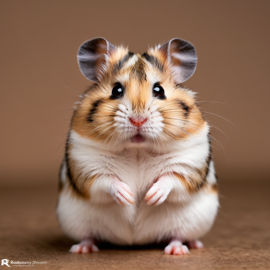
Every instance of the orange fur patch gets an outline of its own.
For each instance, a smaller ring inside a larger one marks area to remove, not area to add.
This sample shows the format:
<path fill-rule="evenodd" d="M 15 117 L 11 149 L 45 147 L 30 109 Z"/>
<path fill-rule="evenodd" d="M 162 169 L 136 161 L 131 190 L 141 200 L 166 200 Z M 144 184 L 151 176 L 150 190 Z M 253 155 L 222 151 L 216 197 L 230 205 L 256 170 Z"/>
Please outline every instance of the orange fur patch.
<path fill-rule="evenodd" d="M 71 180 L 67 174 L 66 177 L 68 180 L 63 184 L 60 179 L 61 185 L 61 189 L 59 189 L 59 192 L 63 192 L 64 190 L 68 191 L 72 190 L 71 194 L 77 197 L 83 198 L 86 199 L 90 199 L 90 195 L 89 192 L 91 187 L 94 182 L 98 177 L 99 176 L 95 174 L 90 176 L 82 175 L 82 172 L 75 161 L 70 157 L 69 153 L 73 146 L 70 142 L 66 150 L 67 152 L 67 157 L 68 163 L 67 165 L 70 171 Z M 75 186 L 76 188 L 73 187 Z"/>
<path fill-rule="evenodd" d="M 204 186 L 205 182 L 198 174 L 195 174 L 191 176 L 190 175 L 188 179 L 182 175 L 178 173 L 175 172 L 173 173 L 176 178 L 179 179 L 186 188 L 187 192 L 191 194 L 198 191 Z"/>
<path fill-rule="evenodd" d="M 209 156 L 205 163 L 205 165 L 200 169 L 193 168 L 186 165 L 185 166 L 190 172 L 189 176 L 187 177 L 185 177 L 179 173 L 173 172 L 173 175 L 182 182 L 182 183 L 186 188 L 189 193 L 193 193 L 200 190 L 202 188 L 207 185 L 208 185 L 206 178 L 208 172 L 208 168 L 210 157 L 211 156 Z"/>
<path fill-rule="evenodd" d="M 190 195 L 201 190 L 202 189 L 204 189 L 211 193 L 218 193 L 218 184 L 215 184 L 211 185 L 204 180 L 198 175 L 195 174 L 190 177 L 188 179 L 183 176 L 179 174 L 174 172 L 174 176 L 181 181 L 181 182 L 186 188 L 186 189 Z"/>
<path fill-rule="evenodd" d="M 194 99 L 186 90 L 176 86 L 169 67 L 165 55 L 157 49 L 152 49 L 147 52 L 158 60 L 162 65 L 162 73 L 157 66 L 153 65 L 140 55 L 133 55 L 128 58 L 129 54 L 127 48 L 119 47 L 109 58 L 108 64 L 104 73 L 100 84 L 96 84 L 86 92 L 83 99 L 74 114 L 71 128 L 84 137 L 101 142 L 109 142 L 117 137 L 114 126 L 114 117 L 121 100 L 116 100 L 110 99 L 111 93 L 115 83 L 117 82 L 117 78 L 129 78 L 123 83 L 125 88 L 125 95 L 131 102 L 134 114 L 138 114 L 143 116 L 147 106 L 150 102 L 157 107 L 164 119 L 164 127 L 163 134 L 166 140 L 180 140 L 194 135 L 202 130 L 205 126 L 205 122 L 199 109 L 196 105 Z M 152 93 L 153 83 L 147 76 L 147 74 L 152 77 L 165 89 L 165 94 L 167 98 L 164 100 L 153 99 Z M 129 65 L 125 69 L 125 62 L 120 69 L 118 64 L 127 57 L 126 63 L 130 60 L 133 65 Z M 88 121 L 92 109 L 92 121 Z M 188 113 L 185 109 L 188 108 Z"/>

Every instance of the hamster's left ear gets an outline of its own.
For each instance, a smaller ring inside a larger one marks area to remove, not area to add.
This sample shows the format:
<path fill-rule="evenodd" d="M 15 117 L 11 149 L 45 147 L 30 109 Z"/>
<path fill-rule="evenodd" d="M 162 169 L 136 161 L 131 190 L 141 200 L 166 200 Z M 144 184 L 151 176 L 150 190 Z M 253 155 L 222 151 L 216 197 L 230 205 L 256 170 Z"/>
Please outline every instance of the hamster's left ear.
<path fill-rule="evenodd" d="M 192 76 L 196 69 L 197 62 L 197 58 L 196 51 L 193 45 L 189 42 L 178 38 L 175 38 L 160 46 L 159 50 L 164 54 L 171 67 L 173 74 L 176 83 L 182 83 L 187 80 Z"/>
<path fill-rule="evenodd" d="M 116 48 L 104 38 L 96 38 L 87 41 L 83 43 L 80 47 L 78 51 L 78 63 L 81 71 L 86 78 L 92 81 L 99 83 L 101 79 L 103 70 L 106 66 L 108 58 L 112 52 L 116 50 Z"/>

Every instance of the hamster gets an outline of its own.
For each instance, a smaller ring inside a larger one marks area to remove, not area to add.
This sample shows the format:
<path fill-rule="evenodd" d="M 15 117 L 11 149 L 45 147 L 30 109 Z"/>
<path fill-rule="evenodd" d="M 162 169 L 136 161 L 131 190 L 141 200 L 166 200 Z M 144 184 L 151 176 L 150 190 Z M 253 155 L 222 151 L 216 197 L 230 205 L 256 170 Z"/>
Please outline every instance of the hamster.
<path fill-rule="evenodd" d="M 71 247 L 70 253 L 89 253 L 98 251 L 98 243 L 104 241 L 119 245 L 142 245 L 166 241 L 165 254 L 183 255 L 188 253 L 190 248 L 200 248 L 204 245 L 198 240 L 209 231 L 217 214 L 219 204 L 218 195 L 218 184 L 211 152 L 210 129 L 195 101 L 195 93 L 185 88 L 181 84 L 193 75 L 196 68 L 197 58 L 194 46 L 185 40 L 175 38 L 164 44 L 150 49 L 142 55 L 130 52 L 127 48 L 113 45 L 103 38 L 95 38 L 82 44 L 78 52 L 78 64 L 83 75 L 94 83 L 81 97 L 74 111 L 66 144 L 65 156 L 60 171 L 59 196 L 57 208 L 57 214 L 61 227 L 65 234 L 80 243 Z"/>

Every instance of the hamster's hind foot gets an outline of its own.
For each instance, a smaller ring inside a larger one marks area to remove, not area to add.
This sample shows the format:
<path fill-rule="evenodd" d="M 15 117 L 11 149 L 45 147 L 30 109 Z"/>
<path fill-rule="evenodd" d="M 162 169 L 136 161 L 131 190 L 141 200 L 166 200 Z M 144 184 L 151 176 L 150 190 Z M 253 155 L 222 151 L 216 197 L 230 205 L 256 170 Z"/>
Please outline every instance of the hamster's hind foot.
<path fill-rule="evenodd" d="M 88 253 L 97 252 L 99 251 L 98 247 L 94 244 L 94 242 L 92 238 L 88 238 L 82 241 L 78 244 L 72 246 L 69 252 L 74 253 Z"/>
<path fill-rule="evenodd" d="M 191 241 L 187 242 L 187 246 L 192 249 L 196 249 L 203 248 L 204 246 L 202 242 L 198 240 L 193 240 L 195 241 Z"/>
<path fill-rule="evenodd" d="M 164 254 L 175 255 L 184 255 L 188 253 L 189 253 L 188 247 L 182 244 L 182 242 L 178 240 L 174 239 L 166 246 L 164 250 Z"/>

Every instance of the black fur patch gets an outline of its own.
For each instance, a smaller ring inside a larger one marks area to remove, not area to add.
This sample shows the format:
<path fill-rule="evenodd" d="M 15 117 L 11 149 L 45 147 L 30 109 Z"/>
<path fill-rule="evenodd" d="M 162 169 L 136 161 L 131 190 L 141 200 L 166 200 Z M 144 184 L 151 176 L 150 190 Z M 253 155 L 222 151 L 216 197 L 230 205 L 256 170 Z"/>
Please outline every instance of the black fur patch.
<path fill-rule="evenodd" d="M 144 58 L 149 62 L 155 67 L 161 71 L 159 72 L 163 72 L 164 68 L 164 66 L 157 58 L 152 55 L 150 55 L 146 53 L 145 53 L 141 56 Z"/>
<path fill-rule="evenodd" d="M 179 103 L 181 106 L 183 108 L 185 117 L 187 117 L 188 116 L 190 111 L 190 107 L 186 105 L 186 103 L 182 101 L 179 101 Z"/>
<path fill-rule="evenodd" d="M 217 185 L 220 181 L 218 176 L 215 171 L 215 177 L 217 181 Z"/>
<path fill-rule="evenodd" d="M 209 131 L 208 136 L 209 150 L 209 155 L 212 155 L 212 144 L 211 135 Z"/>
<path fill-rule="evenodd" d="M 207 167 L 205 175 L 207 179 L 209 172 L 209 166 L 212 159 L 212 156 L 210 151 L 209 153 L 206 161 Z"/>
<path fill-rule="evenodd" d="M 208 134 L 208 148 L 209 146 L 207 161 L 206 159 L 207 168 L 206 173 L 206 177 L 208 177 L 209 171 L 209 166 L 212 159 L 212 149 L 211 142 L 210 131 Z"/>
<path fill-rule="evenodd" d="M 97 111 L 98 106 L 102 103 L 103 103 L 103 100 L 102 99 L 100 100 L 95 101 L 92 105 L 92 109 L 91 107 L 89 114 L 88 115 L 87 121 L 92 122 L 93 122 L 93 117 L 94 115 Z"/>
<path fill-rule="evenodd" d="M 131 71 L 131 74 L 135 74 L 140 82 L 141 84 L 142 82 L 143 81 L 147 81 L 147 77 L 145 71 L 145 64 L 140 58 L 135 64 Z"/>
<path fill-rule="evenodd" d="M 204 179 L 199 183 L 197 183 L 196 188 L 197 191 L 201 189 L 205 184 L 206 183 L 206 179 Z"/>
<path fill-rule="evenodd" d="M 124 65 L 134 54 L 133 52 L 128 52 L 119 62 L 115 64 L 113 69 L 114 73 L 118 72 Z"/>
<path fill-rule="evenodd" d="M 72 179 L 71 172 L 69 164 L 68 149 L 69 141 L 70 137 L 70 133 L 68 133 L 68 135 L 65 147 L 65 159 L 67 168 L 67 172 L 68 178 L 71 180 Z"/>
<path fill-rule="evenodd" d="M 69 181 L 75 192 L 79 195 L 83 196 L 83 195 L 76 185 L 73 179 L 69 163 L 69 157 L 68 148 L 70 135 L 68 132 L 68 137 L 66 142 L 65 151 L 65 160 L 67 168 L 67 174 Z"/>
<path fill-rule="evenodd" d="M 206 177 L 208 176 L 209 172 L 209 166 L 212 159 L 212 141 L 210 135 L 211 135 L 209 131 L 208 135 L 209 151 L 207 161 L 208 169 L 207 167 Z M 215 176 L 217 183 L 214 185 L 218 185 L 219 181 L 219 179 L 215 171 Z"/>
<path fill-rule="evenodd" d="M 63 184 L 61 179 L 61 175 L 63 167 L 63 165 L 65 161 L 65 158 L 64 161 L 63 160 L 60 167 L 58 178 L 59 176 L 58 181 L 59 179 L 58 186 L 58 191 L 61 191 L 63 188 Z"/>

